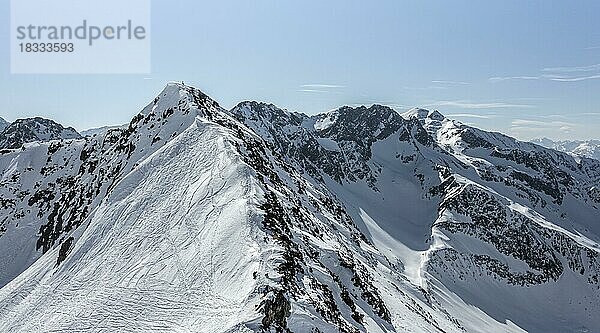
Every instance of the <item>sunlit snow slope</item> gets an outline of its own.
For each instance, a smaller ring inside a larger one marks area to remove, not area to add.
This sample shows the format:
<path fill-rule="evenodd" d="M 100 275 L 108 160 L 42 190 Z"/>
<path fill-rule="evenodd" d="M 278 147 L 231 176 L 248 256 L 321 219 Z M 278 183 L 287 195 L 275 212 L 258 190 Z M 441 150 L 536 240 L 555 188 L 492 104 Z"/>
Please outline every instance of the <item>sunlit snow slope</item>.
<path fill-rule="evenodd" d="M 0 332 L 285 332 L 600 332 L 599 246 L 600 164 L 592 159 L 581 159 L 460 124 L 438 113 L 418 108 L 402 115 L 384 106 L 343 108 L 315 116 L 293 113 L 265 103 L 243 102 L 228 112 L 197 89 L 173 82 L 127 126 L 113 128 L 87 138 L 26 144 L 24 149 L 2 151 L 0 164 Z"/>

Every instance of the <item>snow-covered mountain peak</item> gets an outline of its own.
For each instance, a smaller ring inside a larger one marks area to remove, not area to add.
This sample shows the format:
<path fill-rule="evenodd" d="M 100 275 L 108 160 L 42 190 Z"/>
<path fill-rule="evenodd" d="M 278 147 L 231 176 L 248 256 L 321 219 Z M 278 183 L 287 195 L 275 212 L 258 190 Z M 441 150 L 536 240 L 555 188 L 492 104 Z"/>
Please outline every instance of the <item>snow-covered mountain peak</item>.
<path fill-rule="evenodd" d="M 402 115 L 405 119 L 409 120 L 414 118 L 419 119 L 423 119 L 428 117 L 430 111 L 427 109 L 417 107 L 413 107 L 415 108 L 412 108 L 406 112 L 402 113 Z"/>
<path fill-rule="evenodd" d="M 77 139 L 81 138 L 80 134 L 70 126 L 66 128 L 59 124 L 51 120 L 39 117 L 19 119 L 5 127 L 0 133 L 0 149 L 4 148 L 13 149 L 20 148 L 23 144 L 36 141 L 46 142 L 45 141 L 64 139 Z"/>
<path fill-rule="evenodd" d="M 460 124 L 430 110 L 416 110 L 407 119 L 386 106 L 345 107 L 313 116 L 291 112 L 268 103 L 242 102 L 228 112 L 199 90 L 173 81 L 128 124 L 81 140 L 40 143 L 0 154 L 0 287 L 0 332 L 84 331 L 96 326 L 108 330 L 146 331 L 253 332 L 445 332 L 449 333 L 542 331 L 547 332 L 598 331 L 600 324 L 600 256 L 597 217 L 600 204 L 600 164 L 588 159 L 577 162 L 568 155 Z"/>
<path fill-rule="evenodd" d="M 371 125 L 377 122 L 385 122 L 397 116 L 397 112 L 390 108 L 389 107 L 377 104 L 374 104 L 368 107 L 364 105 L 358 106 L 345 106 L 312 116 L 311 118 L 314 124 L 314 129 L 318 131 L 325 131 L 330 127 L 336 124 L 337 120 L 343 122 L 336 125 L 344 127 L 353 124 L 357 126 L 365 126 L 367 121 Z"/>
<path fill-rule="evenodd" d="M 388 118 L 391 114 L 399 115 L 396 111 L 391 108 L 390 107 L 378 104 L 374 104 L 370 106 L 360 105 L 362 106 L 344 106 L 338 109 L 337 112 L 346 116 L 354 118 L 361 117 L 378 118 L 383 119 Z"/>
<path fill-rule="evenodd" d="M 445 116 L 441 114 L 438 110 L 434 110 L 434 111 L 430 113 L 428 117 L 431 119 L 440 121 L 445 119 Z"/>
<path fill-rule="evenodd" d="M 307 117 L 304 115 L 296 112 L 292 112 L 278 107 L 273 104 L 255 101 L 246 101 L 238 103 L 231 111 L 229 112 L 237 118 L 250 121 L 258 121 L 272 123 L 275 125 L 284 123 L 287 125 L 299 125 Z"/>
<path fill-rule="evenodd" d="M 413 119 L 417 119 L 421 120 L 428 119 L 439 121 L 445 120 L 445 116 L 441 114 L 438 110 L 430 110 L 422 108 L 416 107 L 406 112 L 401 114 L 403 118 L 409 120 Z"/>
<path fill-rule="evenodd" d="M 441 137 L 439 132 L 444 126 L 446 131 L 453 129 L 460 125 L 460 123 L 454 120 L 448 119 L 437 110 L 430 110 L 422 108 L 413 108 L 406 112 L 400 115 L 405 119 L 410 120 L 415 120 L 419 121 L 422 125 L 432 137 L 437 138 Z"/>
<path fill-rule="evenodd" d="M 217 102 L 212 99 L 200 90 L 191 86 L 186 85 L 182 82 L 169 82 L 152 103 L 147 106 L 141 113 L 144 115 L 159 110 L 170 113 L 183 113 L 188 114 L 190 110 L 194 110 L 194 114 L 199 112 L 204 116 L 210 116 L 209 114 L 218 110 L 223 111 Z"/>

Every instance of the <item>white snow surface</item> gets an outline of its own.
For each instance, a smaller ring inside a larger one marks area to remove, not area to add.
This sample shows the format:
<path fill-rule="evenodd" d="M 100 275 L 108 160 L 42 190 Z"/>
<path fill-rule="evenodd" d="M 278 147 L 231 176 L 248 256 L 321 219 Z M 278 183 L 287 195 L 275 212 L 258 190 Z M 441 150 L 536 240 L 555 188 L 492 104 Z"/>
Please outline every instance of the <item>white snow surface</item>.
<path fill-rule="evenodd" d="M 67 260 L 56 269 L 57 247 L 48 252 L 0 291 L 0 332 L 54 332 L 59 331 L 82 332 L 100 331 L 225 332 L 233 329 L 240 323 L 258 319 L 257 307 L 259 299 L 255 290 L 262 277 L 255 278 L 252 274 L 258 271 L 275 276 L 269 260 L 274 254 L 275 244 L 264 243 L 265 235 L 258 227 L 259 215 L 256 205 L 262 194 L 248 167 L 241 163 L 233 148 L 231 138 L 223 128 L 197 118 L 190 126 L 158 150 L 141 160 L 107 195 L 85 222 L 81 235 L 74 234 L 78 239 Z"/>
<path fill-rule="evenodd" d="M 266 127 L 262 119 L 251 119 L 244 125 L 207 98 L 199 102 L 190 87 L 171 82 L 154 102 L 143 110 L 132 135 L 135 147 L 126 160 L 110 148 L 106 154 L 115 154 L 99 165 L 125 164 L 114 185 L 103 184 L 85 222 L 67 234 L 75 240 L 65 260 L 57 265 L 60 242 L 43 255 L 34 248 L 41 222 L 33 212 L 0 236 L 0 332 L 275 332 L 274 328 L 261 330 L 261 302 L 273 299 L 273 293 L 264 294 L 265 288 L 283 288 L 281 265 L 288 250 L 264 227 L 266 194 L 274 193 L 285 211 L 303 216 L 289 226 L 291 238 L 304 254 L 302 270 L 295 282 L 304 292 L 285 296 L 291 307 L 287 325 L 294 332 L 338 332 L 353 326 L 359 332 L 600 332 L 600 291 L 598 281 L 593 282 L 593 255 L 600 252 L 597 207 L 582 199 L 584 193 L 568 194 L 560 206 L 544 193 L 547 204 L 543 208 L 514 188 L 480 178 L 482 170 L 502 164 L 502 170 L 532 173 L 520 164 L 500 159 L 470 146 L 460 136 L 468 129 L 496 145 L 494 149 L 536 151 L 536 146 L 498 134 L 471 129 L 432 110 L 412 109 L 401 117 L 419 120 L 436 144 L 428 145 L 403 140 L 402 130 L 372 144 L 367 165 L 377 175 L 373 184 L 364 179 L 337 181 L 322 172 L 322 182 L 311 174 L 292 171 L 271 152 L 265 152 L 266 167 L 281 179 L 281 184 L 268 179 L 243 153 L 251 148 L 241 137 L 271 144 L 276 141 L 272 131 L 282 130 L 294 144 L 309 135 L 328 153 L 342 155 L 344 163 L 356 155 L 353 145 L 316 135 L 339 121 L 336 111 L 304 120 L 300 126 Z M 470 190 L 493 199 L 506 213 L 511 224 L 526 218 L 532 229 L 542 228 L 534 234 L 546 246 L 558 244 L 567 252 L 573 249 L 576 262 L 586 268 L 584 274 L 572 267 L 568 253 L 557 258 L 565 269 L 558 279 L 530 286 L 513 285 L 471 260 L 475 256 L 493 258 L 516 274 L 534 271 L 526 261 L 504 252 L 481 235 L 449 231 L 443 224 L 473 225 L 473 219 L 444 204 Z M 40 177 L 51 143 L 34 143 L 0 156 L 1 195 L 19 193 L 11 182 L 19 172 L 22 189 L 55 182 L 57 176 Z M 50 158 L 69 167 L 59 172 L 72 175 L 81 167 L 80 155 L 90 145 L 104 147 L 129 129 L 122 127 L 69 143 Z M 431 194 L 432 187 L 452 178 L 455 185 L 442 197 Z M 600 180 L 563 167 L 572 173 L 579 185 Z M 381 299 L 390 316 L 385 320 L 368 296 Z M 338 215 L 328 206 L 339 201 L 344 213 Z M 238 111 L 246 118 L 254 117 L 249 105 Z M 328 313 L 332 301 L 339 312 Z M 359 286 L 358 280 L 367 281 L 371 286 Z M 452 261 L 444 253 L 458 253 Z M 300 116 L 283 111 L 284 117 Z M 346 213 L 354 224 L 345 222 Z"/>
<path fill-rule="evenodd" d="M 23 332 L 60 330 L 81 332 L 102 330 L 119 331 L 166 331 L 209 332 L 227 331 L 238 323 L 256 318 L 257 297 L 253 293 L 256 283 L 251 276 L 255 270 L 263 270 L 268 247 L 257 242 L 263 237 L 253 220 L 258 218 L 252 204 L 261 191 L 249 176 L 249 172 L 237 159 L 226 140 L 226 135 L 214 126 L 196 123 L 146 160 L 124 178 L 96 209 L 68 259 L 56 271 L 43 268 L 53 265 L 54 256 L 50 252 L 0 291 L 0 299 L 13 299 L 0 304 L 0 318 L 13 318 L 0 321 L 0 331 Z M 42 306 L 49 298 L 53 301 Z"/>

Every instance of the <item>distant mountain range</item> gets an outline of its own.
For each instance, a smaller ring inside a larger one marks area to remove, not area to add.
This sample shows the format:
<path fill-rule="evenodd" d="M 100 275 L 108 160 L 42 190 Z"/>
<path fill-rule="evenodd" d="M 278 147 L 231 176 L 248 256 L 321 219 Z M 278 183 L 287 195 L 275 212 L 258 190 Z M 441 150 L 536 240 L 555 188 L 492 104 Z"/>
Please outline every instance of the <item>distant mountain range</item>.
<path fill-rule="evenodd" d="M 88 129 L 80 132 L 81 136 L 86 137 L 92 137 L 96 135 L 102 135 L 106 133 L 107 131 L 121 127 L 123 127 L 123 125 L 115 125 L 113 126 L 104 126 L 96 128 Z"/>
<path fill-rule="evenodd" d="M 582 156 L 596 159 L 600 161 L 600 140 L 574 140 L 554 141 L 547 138 L 538 139 L 532 140 L 532 142 L 543 146 L 549 148 L 568 153 L 577 156 Z"/>
<path fill-rule="evenodd" d="M 354 333 L 365 332 L 600 332 L 600 162 L 465 125 L 436 111 L 415 108 L 401 115 L 385 105 L 345 107 L 311 116 L 261 102 L 245 101 L 228 110 L 196 88 L 172 82 L 125 126 L 104 130 L 82 138 L 71 130 L 37 120 L 13 128 L 5 149 L 0 150 L 0 332 L 200 332 L 223 333 L 270 332 Z M 21 145 L 36 136 L 36 143 Z"/>

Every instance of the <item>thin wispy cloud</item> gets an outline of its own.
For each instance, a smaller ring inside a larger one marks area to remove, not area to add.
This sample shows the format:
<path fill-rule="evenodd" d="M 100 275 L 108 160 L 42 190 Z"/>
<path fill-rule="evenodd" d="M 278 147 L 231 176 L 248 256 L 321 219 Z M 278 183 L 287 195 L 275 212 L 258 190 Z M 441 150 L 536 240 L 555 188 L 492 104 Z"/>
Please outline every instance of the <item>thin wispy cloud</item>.
<path fill-rule="evenodd" d="M 540 75 L 528 75 L 502 76 L 492 77 L 488 79 L 491 82 L 498 82 L 512 80 L 544 80 L 558 82 L 577 82 L 591 80 L 600 79 L 600 64 L 592 64 L 594 65 L 582 66 L 560 67 L 552 67 L 542 68 Z"/>
<path fill-rule="evenodd" d="M 557 134 L 555 133 L 560 132 L 563 134 L 569 134 L 573 132 L 574 128 L 569 127 L 565 126 L 558 128 L 549 128 L 535 127 L 519 126 L 509 128 L 511 132 L 514 136 L 526 136 L 533 137 L 540 136 L 540 133 L 545 133 L 544 136 L 548 133 L 552 133 Z"/>
<path fill-rule="evenodd" d="M 566 82 L 574 82 L 583 81 L 587 80 L 600 79 L 600 74 L 596 74 L 596 75 L 587 76 L 577 77 L 565 77 L 555 78 L 549 79 L 553 81 Z"/>
<path fill-rule="evenodd" d="M 600 112 L 582 112 L 580 113 L 557 114 L 553 114 L 545 115 L 544 117 L 550 118 L 565 119 L 587 117 L 589 118 L 600 117 Z"/>
<path fill-rule="evenodd" d="M 477 103 L 469 101 L 439 101 L 426 106 L 441 106 L 454 107 L 466 109 L 487 109 L 510 108 L 531 108 L 536 106 L 531 105 L 521 104 L 515 104 L 502 102 L 482 103 Z"/>
<path fill-rule="evenodd" d="M 342 85 L 326 84 L 305 84 L 300 86 L 302 88 L 309 88 L 307 89 L 314 88 L 344 88 L 346 87 Z"/>
<path fill-rule="evenodd" d="M 578 127 L 578 125 L 574 123 L 563 121 L 545 121 L 526 119 L 514 119 L 511 124 L 511 131 L 514 133 L 523 133 L 546 132 L 550 131 L 553 132 L 558 132 L 569 133 Z"/>
<path fill-rule="evenodd" d="M 548 130 L 547 128 L 534 127 L 520 126 L 512 126 L 511 128 L 510 126 L 510 130 L 513 134 L 520 135 L 530 135 L 534 133 L 545 132 L 549 131 Z"/>
<path fill-rule="evenodd" d="M 330 93 L 330 91 L 323 90 L 311 89 L 299 89 L 298 92 L 309 93 Z"/>
<path fill-rule="evenodd" d="M 324 94 L 341 94 L 340 89 L 344 88 L 346 87 L 342 85 L 332 84 L 328 84 L 314 83 L 312 84 L 305 84 L 301 85 L 297 92 L 305 93 Z"/>
<path fill-rule="evenodd" d="M 471 83 L 467 82 L 459 81 L 439 80 L 433 80 L 430 82 L 437 84 L 454 85 L 468 85 Z"/>
<path fill-rule="evenodd" d="M 578 124 L 570 122 L 562 121 L 547 121 L 527 119 L 514 119 L 511 123 L 511 132 L 518 135 L 530 135 L 534 133 L 562 132 L 562 133 L 566 134 L 570 133 L 578 127 Z"/>
<path fill-rule="evenodd" d="M 405 86 L 401 88 L 407 90 L 444 90 L 449 88 L 446 86 L 436 86 L 418 87 L 411 87 Z"/>
<path fill-rule="evenodd" d="M 546 121 L 526 119 L 515 119 L 512 121 L 512 125 L 517 126 L 525 126 L 548 127 L 553 127 L 572 126 L 576 126 L 576 124 L 570 122 L 558 121 Z"/>
<path fill-rule="evenodd" d="M 564 115 L 560 114 L 548 114 L 550 115 L 546 115 L 545 117 L 552 118 L 563 119 L 567 119 L 568 117 Z"/>
<path fill-rule="evenodd" d="M 450 118 L 471 118 L 486 119 L 490 119 L 496 117 L 495 115 L 491 115 L 471 114 L 461 113 L 459 114 L 447 114 L 446 116 Z"/>
<path fill-rule="evenodd" d="M 561 72 L 565 73 L 582 72 L 599 71 L 600 69 L 600 64 L 595 64 L 593 65 L 586 66 L 564 67 L 556 67 L 544 68 L 543 71 L 546 72 Z"/>
<path fill-rule="evenodd" d="M 514 76 L 496 77 L 492 77 L 487 80 L 494 82 L 500 81 L 515 80 L 537 80 L 546 79 L 550 80 L 557 79 L 566 79 L 570 78 L 564 75 L 552 74 L 542 74 L 544 75 L 534 76 Z"/>
<path fill-rule="evenodd" d="M 384 105 L 396 110 L 407 110 L 413 107 L 411 106 L 395 103 L 391 103 L 389 104 L 384 104 Z"/>
<path fill-rule="evenodd" d="M 515 80 L 537 80 L 541 78 L 540 76 L 507 76 L 503 77 L 493 77 L 489 78 L 489 81 L 496 82 L 500 81 Z"/>
<path fill-rule="evenodd" d="M 518 76 L 498 77 L 494 77 L 487 79 L 491 82 L 498 82 L 512 80 L 545 80 L 559 82 L 576 82 L 588 80 L 600 79 L 600 74 L 593 74 L 595 75 L 583 76 L 575 76 L 553 75 L 527 76 Z"/>
<path fill-rule="evenodd" d="M 515 100 L 532 101 L 545 101 L 554 99 L 555 98 L 545 97 L 518 97 L 520 98 L 515 98 Z"/>

